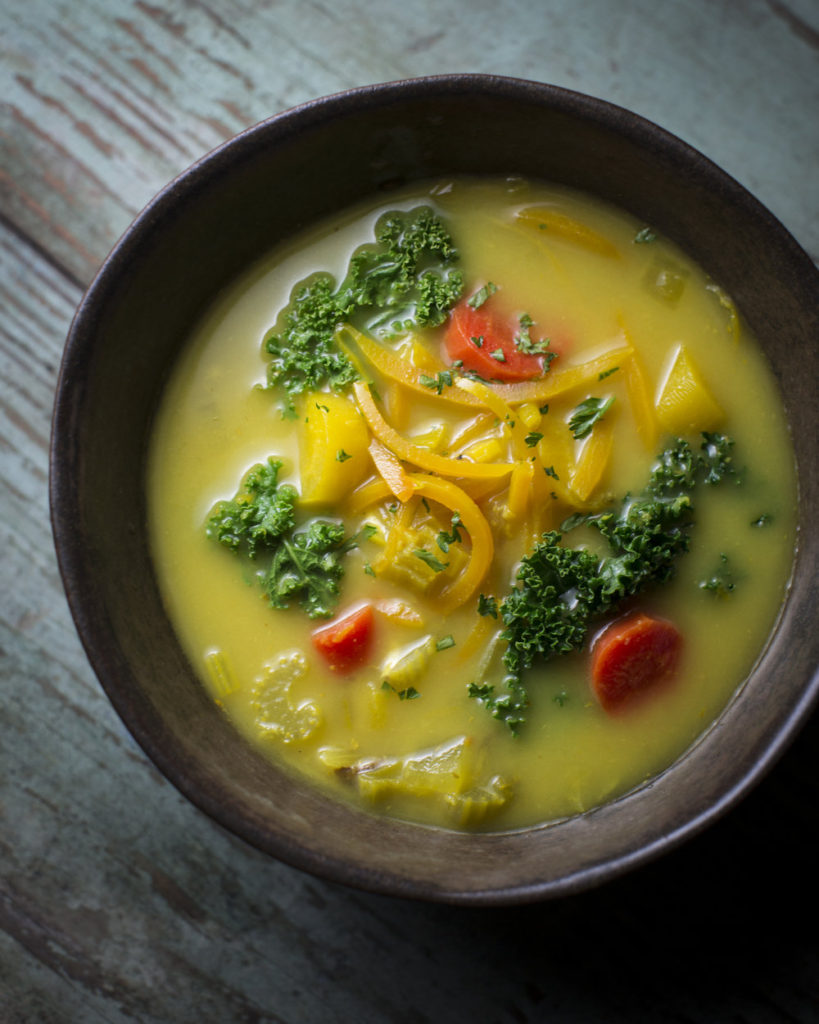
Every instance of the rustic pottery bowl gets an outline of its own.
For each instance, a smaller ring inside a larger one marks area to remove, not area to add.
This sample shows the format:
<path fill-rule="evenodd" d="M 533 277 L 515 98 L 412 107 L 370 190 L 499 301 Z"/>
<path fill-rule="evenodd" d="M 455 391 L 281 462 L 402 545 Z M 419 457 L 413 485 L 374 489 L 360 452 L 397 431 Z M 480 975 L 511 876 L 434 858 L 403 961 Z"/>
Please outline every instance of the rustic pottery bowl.
<path fill-rule="evenodd" d="M 512 903 L 565 894 L 595 885 L 674 847 L 730 808 L 771 766 L 810 711 L 819 691 L 816 620 L 819 534 L 810 526 L 817 509 L 817 428 L 815 406 L 819 328 L 819 272 L 771 214 L 706 158 L 649 122 L 605 102 L 547 85 L 487 76 L 454 75 L 366 87 L 306 104 L 253 127 L 211 153 L 169 185 L 142 213 L 110 254 L 79 308 L 68 338 L 56 397 L 51 458 L 52 518 L 61 570 L 77 628 L 101 683 L 130 731 L 171 782 L 212 818 L 264 852 L 320 876 L 377 892 L 451 902 L 482 904 Z M 206 694 L 180 649 L 160 599 L 148 546 L 144 478 L 146 445 L 163 384 L 191 328 L 217 291 L 283 238 L 363 198 L 418 179 L 463 174 L 523 174 L 581 188 L 619 205 L 678 243 L 730 292 L 766 352 L 781 389 L 798 460 L 800 532 L 791 585 L 774 634 L 749 678 L 716 722 L 686 754 L 651 783 L 597 810 L 551 825 L 498 834 L 462 834 L 375 817 L 337 803 L 264 760 L 247 745 Z"/>

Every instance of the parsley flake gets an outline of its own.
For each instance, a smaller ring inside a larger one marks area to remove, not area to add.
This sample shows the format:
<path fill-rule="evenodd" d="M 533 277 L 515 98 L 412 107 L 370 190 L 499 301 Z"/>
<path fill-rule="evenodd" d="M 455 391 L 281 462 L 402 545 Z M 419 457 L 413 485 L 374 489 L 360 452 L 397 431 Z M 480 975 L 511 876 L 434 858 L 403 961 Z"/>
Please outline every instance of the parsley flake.
<path fill-rule="evenodd" d="M 467 305 L 476 310 L 482 306 L 488 299 L 492 295 L 498 290 L 496 285 L 490 281 L 483 286 L 467 300 Z"/>
<path fill-rule="evenodd" d="M 433 377 L 423 374 L 419 374 L 419 382 L 425 387 L 436 391 L 440 396 L 445 386 L 450 387 L 453 385 L 453 378 L 452 373 L 448 370 L 438 371 L 437 377 Z"/>
<path fill-rule="evenodd" d="M 615 400 L 615 396 L 611 396 L 605 400 L 591 396 L 577 406 L 568 424 L 573 436 L 577 440 L 584 438 L 590 434 L 595 423 L 601 420 Z"/>
<path fill-rule="evenodd" d="M 449 563 L 443 563 L 433 554 L 425 549 L 415 549 L 412 553 L 436 572 L 440 572 L 444 570 L 448 567 Z"/>

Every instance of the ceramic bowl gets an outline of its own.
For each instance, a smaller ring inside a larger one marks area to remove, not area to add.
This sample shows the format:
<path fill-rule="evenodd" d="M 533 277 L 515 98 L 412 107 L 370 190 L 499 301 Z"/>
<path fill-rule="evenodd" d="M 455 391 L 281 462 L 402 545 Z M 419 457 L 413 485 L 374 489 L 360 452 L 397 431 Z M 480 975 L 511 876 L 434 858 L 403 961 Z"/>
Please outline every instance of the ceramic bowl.
<path fill-rule="evenodd" d="M 442 901 L 481 904 L 513 903 L 565 894 L 598 884 L 667 850 L 712 822 L 751 788 L 781 753 L 817 698 L 817 531 L 809 529 L 817 503 L 817 428 L 815 410 L 819 329 L 819 273 L 791 236 L 748 192 L 696 151 L 643 118 L 605 102 L 548 85 L 480 75 L 454 75 L 365 87 L 306 104 L 252 127 L 203 158 L 160 193 L 123 235 L 84 298 L 68 336 L 56 397 L 51 458 L 52 519 L 60 566 L 77 628 L 101 683 L 132 734 L 171 782 L 214 820 L 265 852 L 314 874 L 372 891 Z M 762 344 L 778 381 L 793 435 L 799 474 L 799 539 L 790 588 L 776 629 L 750 676 L 720 717 L 687 753 L 651 783 L 597 810 L 556 823 L 508 833 L 463 834 L 376 817 L 338 803 L 269 763 L 248 746 L 206 694 L 181 651 L 160 599 L 148 545 L 144 477 L 147 440 L 164 382 L 190 330 L 217 291 L 278 242 L 363 198 L 421 179 L 460 174 L 512 174 L 566 183 L 620 206 L 676 242 L 727 289 Z"/>

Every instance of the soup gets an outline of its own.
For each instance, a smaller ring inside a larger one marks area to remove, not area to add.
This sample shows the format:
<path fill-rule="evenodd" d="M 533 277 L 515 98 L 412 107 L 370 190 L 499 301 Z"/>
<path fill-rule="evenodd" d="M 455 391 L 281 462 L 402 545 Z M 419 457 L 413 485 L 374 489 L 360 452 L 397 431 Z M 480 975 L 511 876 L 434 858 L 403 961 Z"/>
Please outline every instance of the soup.
<path fill-rule="evenodd" d="M 671 243 L 619 211 L 565 189 L 510 179 L 442 182 L 347 212 L 272 254 L 216 300 L 194 332 L 163 397 L 150 452 L 148 486 L 153 551 L 164 600 L 184 649 L 211 694 L 247 739 L 273 760 L 372 811 L 453 828 L 508 829 L 580 813 L 633 789 L 667 767 L 707 728 L 746 677 L 777 619 L 792 564 L 796 508 L 793 456 L 775 383 L 728 295 Z"/>

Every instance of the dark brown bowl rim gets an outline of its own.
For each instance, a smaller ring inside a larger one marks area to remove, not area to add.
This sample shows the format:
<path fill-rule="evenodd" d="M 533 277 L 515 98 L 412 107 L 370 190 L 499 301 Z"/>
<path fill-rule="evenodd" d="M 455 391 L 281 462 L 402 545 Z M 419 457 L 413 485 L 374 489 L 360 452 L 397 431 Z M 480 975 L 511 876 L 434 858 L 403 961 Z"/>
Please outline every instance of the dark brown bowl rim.
<path fill-rule="evenodd" d="M 215 821 L 258 848 L 291 865 L 325 878 L 373 892 L 452 903 L 500 905 L 566 895 L 596 886 L 654 858 L 691 838 L 735 806 L 775 764 L 819 700 L 819 669 L 815 671 L 755 762 L 716 800 L 680 824 L 679 828 L 625 854 L 550 880 L 485 890 L 441 890 L 432 884 L 373 874 L 364 866 L 349 863 L 252 828 L 179 764 L 163 743 L 162 735 L 147 729 L 134 711 L 128 696 L 113 685 L 112 657 L 85 597 L 88 567 L 75 538 L 79 507 L 67 442 L 75 426 L 77 407 L 65 383 L 75 378 L 91 340 L 99 308 L 107 302 L 120 276 L 126 273 L 132 254 L 161 226 L 162 220 L 187 193 L 196 191 L 211 175 L 223 173 L 240 152 L 253 149 L 263 137 L 267 146 L 355 110 L 361 111 L 410 96 L 423 99 L 441 95 L 473 93 L 532 100 L 577 118 L 613 126 L 649 151 L 661 151 L 716 187 L 733 203 L 761 222 L 793 264 L 805 290 L 816 292 L 819 275 L 811 260 L 777 219 L 742 186 L 695 149 L 647 119 L 607 101 L 553 85 L 494 75 L 455 74 L 423 77 L 354 88 L 290 108 L 251 127 L 212 150 L 164 187 L 135 219 L 111 251 L 81 301 L 67 337 L 55 399 L 50 450 L 50 511 L 58 562 L 71 613 L 90 662 L 118 714 L 151 761 L 191 801 Z"/>

